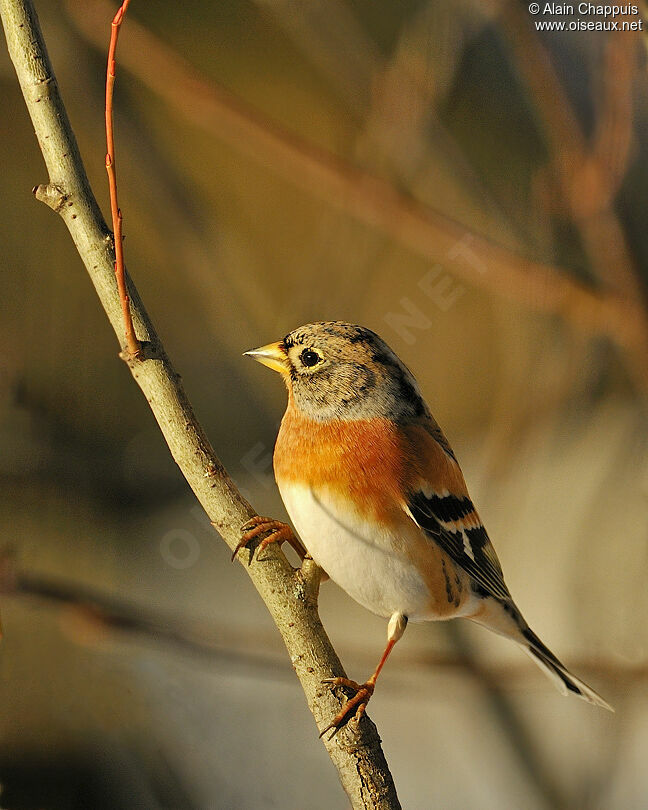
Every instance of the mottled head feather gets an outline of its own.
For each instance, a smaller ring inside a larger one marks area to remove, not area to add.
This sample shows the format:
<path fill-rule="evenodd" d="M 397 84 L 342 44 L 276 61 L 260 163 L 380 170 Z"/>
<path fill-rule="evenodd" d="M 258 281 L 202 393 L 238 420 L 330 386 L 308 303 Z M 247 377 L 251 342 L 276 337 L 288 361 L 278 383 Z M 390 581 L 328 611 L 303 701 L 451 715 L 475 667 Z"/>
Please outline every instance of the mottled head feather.
<path fill-rule="evenodd" d="M 282 344 L 287 357 L 289 372 L 287 380 L 295 405 L 309 417 L 321 421 L 331 419 L 363 419 L 378 417 L 404 422 L 430 414 L 413 376 L 396 355 L 376 333 L 364 327 L 342 322 L 334 321 L 309 324 L 294 330 L 285 337 Z"/>

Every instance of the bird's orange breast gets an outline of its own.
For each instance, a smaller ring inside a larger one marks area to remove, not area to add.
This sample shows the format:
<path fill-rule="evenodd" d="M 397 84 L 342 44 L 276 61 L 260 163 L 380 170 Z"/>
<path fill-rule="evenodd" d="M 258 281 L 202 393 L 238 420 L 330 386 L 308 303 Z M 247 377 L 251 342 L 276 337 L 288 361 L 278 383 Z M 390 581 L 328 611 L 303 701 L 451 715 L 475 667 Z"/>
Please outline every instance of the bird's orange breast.
<path fill-rule="evenodd" d="M 391 522 L 402 517 L 402 506 L 404 502 L 404 486 L 411 477 L 407 457 L 403 452 L 402 440 L 396 425 L 386 419 L 316 421 L 303 416 L 291 402 L 282 421 L 274 453 L 274 468 L 277 481 L 306 484 L 316 489 L 325 488 L 344 497 L 364 512 L 368 518 Z"/>

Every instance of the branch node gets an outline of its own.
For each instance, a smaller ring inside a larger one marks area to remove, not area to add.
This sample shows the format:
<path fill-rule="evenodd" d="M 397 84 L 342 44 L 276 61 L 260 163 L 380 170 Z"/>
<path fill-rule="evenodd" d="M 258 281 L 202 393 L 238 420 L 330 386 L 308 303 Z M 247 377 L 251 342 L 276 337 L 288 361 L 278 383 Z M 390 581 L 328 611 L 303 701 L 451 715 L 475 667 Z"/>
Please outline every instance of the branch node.
<path fill-rule="evenodd" d="M 305 601 L 317 604 L 319 592 L 319 588 L 322 578 L 323 571 L 315 562 L 311 557 L 306 557 L 303 561 L 301 567 L 297 572 L 297 578 L 300 585 L 300 595 Z"/>
<path fill-rule="evenodd" d="M 154 345 L 151 341 L 138 341 L 138 350 L 135 352 L 131 352 L 128 347 L 123 347 L 118 355 L 120 359 L 124 361 L 131 369 L 144 361 L 159 358 Z"/>
<path fill-rule="evenodd" d="M 61 188 L 54 184 L 41 184 L 33 187 L 32 192 L 37 200 L 44 203 L 54 211 L 60 213 L 65 204 L 69 199 L 69 195 Z"/>

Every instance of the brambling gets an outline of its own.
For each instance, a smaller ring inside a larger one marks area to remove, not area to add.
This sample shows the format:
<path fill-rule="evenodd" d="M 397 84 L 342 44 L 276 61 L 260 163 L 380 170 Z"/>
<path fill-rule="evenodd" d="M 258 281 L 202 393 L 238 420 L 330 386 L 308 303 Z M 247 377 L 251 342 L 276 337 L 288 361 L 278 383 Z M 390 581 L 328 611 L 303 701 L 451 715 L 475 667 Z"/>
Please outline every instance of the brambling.
<path fill-rule="evenodd" d="M 320 322 L 297 328 L 280 341 L 245 353 L 281 374 L 288 389 L 288 403 L 274 450 L 274 473 L 285 507 L 308 553 L 325 572 L 354 599 L 375 614 L 389 619 L 386 648 L 372 676 L 363 684 L 337 677 L 326 682 L 356 692 L 324 731 L 336 730 L 354 716 L 360 719 L 372 694 L 379 674 L 409 621 L 467 618 L 518 643 L 564 694 L 573 694 L 593 704 L 612 709 L 594 690 L 570 673 L 527 625 L 505 584 L 500 563 L 470 496 L 455 454 L 425 402 L 411 373 L 380 337 L 369 329 L 342 322 Z M 299 550 L 300 544 L 287 525 L 259 516 L 246 525 L 237 550 L 264 533 L 261 549 L 270 543 L 288 541 Z"/>

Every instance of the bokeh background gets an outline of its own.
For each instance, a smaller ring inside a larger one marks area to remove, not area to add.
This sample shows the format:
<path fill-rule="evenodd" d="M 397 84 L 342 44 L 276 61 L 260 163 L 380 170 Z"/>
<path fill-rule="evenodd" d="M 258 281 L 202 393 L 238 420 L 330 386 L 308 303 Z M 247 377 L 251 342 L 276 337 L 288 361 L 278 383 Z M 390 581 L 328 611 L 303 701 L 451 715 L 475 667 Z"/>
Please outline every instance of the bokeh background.
<path fill-rule="evenodd" d="M 390 661 L 371 707 L 404 807 L 636 810 L 648 806 L 648 546 L 648 311 L 648 79 L 645 40 L 633 32 L 537 32 L 534 22 L 577 18 L 530 14 L 524 2 L 222 0 L 218 2 L 133 1 L 121 36 L 116 96 L 117 155 L 127 263 L 208 433 L 234 479 L 260 512 L 285 515 L 272 479 L 271 452 L 285 397 L 277 378 L 240 355 L 311 320 L 344 318 L 379 331 L 414 371 L 456 450 L 521 610 L 552 649 L 617 708 L 614 716 L 558 694 L 519 649 L 479 628 L 452 624 L 411 626 Z M 5 635 L 0 654 L 0 803 L 3 808 L 343 808 L 347 806 L 276 631 L 242 570 L 212 530 L 170 457 L 145 402 L 117 355 L 116 342 L 62 222 L 29 193 L 46 175 L 9 59 L 0 48 L 0 160 L 3 182 L 0 223 L 0 498 L 2 611 Z M 41 24 L 95 193 L 107 212 L 103 122 L 105 55 L 114 3 L 38 0 Z M 330 583 L 321 590 L 321 616 L 352 678 L 370 674 L 384 643 L 385 626 Z"/>

